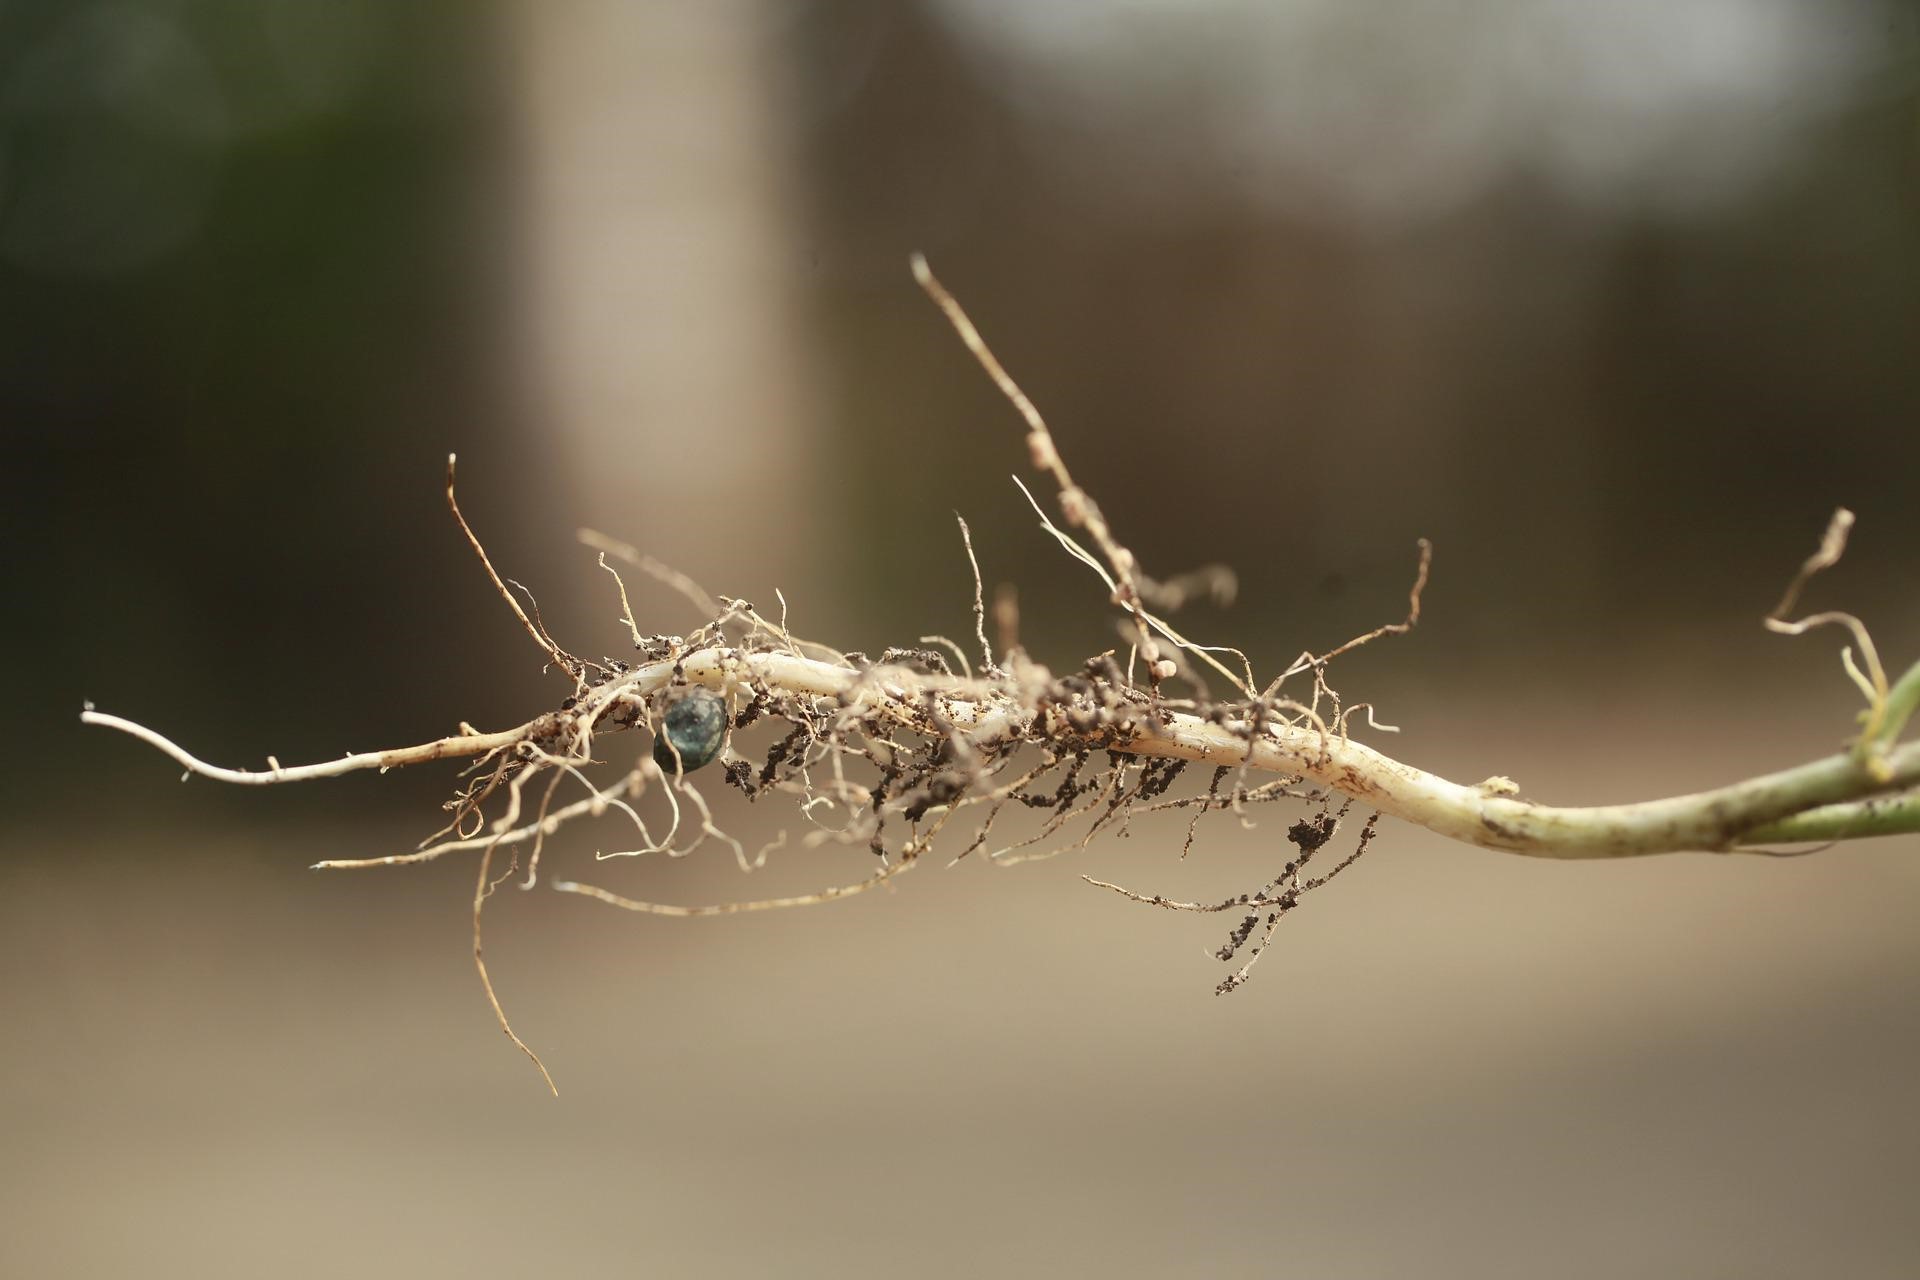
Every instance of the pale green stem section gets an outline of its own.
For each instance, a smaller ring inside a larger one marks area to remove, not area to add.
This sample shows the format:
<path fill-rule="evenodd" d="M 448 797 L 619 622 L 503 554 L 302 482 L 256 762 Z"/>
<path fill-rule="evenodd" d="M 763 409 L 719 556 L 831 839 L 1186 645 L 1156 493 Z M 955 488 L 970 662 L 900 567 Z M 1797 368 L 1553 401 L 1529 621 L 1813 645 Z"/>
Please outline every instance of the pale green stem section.
<path fill-rule="evenodd" d="M 1920 744 L 1909 744 L 1887 754 L 1890 778 L 1882 783 L 1848 752 L 1710 791 L 1626 805 L 1568 808 L 1542 805 L 1450 782 L 1390 759 L 1358 743 L 1331 742 L 1319 759 L 1313 758 L 1312 735 L 1292 731 L 1278 743 L 1262 742 L 1255 748 L 1253 767 L 1307 775 L 1391 814 L 1448 837 L 1487 848 L 1547 858 L 1594 859 L 1686 851 L 1742 852 L 1745 845 L 1787 837 L 1759 834 L 1758 828 L 1806 810 L 1913 784 L 1920 776 Z M 1225 763 L 1214 736 L 1176 722 L 1171 741 L 1140 742 L 1134 751 Z M 1305 755 L 1291 742 L 1307 738 Z"/>
<path fill-rule="evenodd" d="M 1742 847 L 1780 841 L 1833 839 L 1920 830 L 1920 804 L 1908 795 L 1855 804 L 1920 785 L 1920 742 L 1884 749 L 1875 772 L 1850 751 L 1713 790 L 1634 804 L 1573 808 L 1535 804 L 1492 789 L 1457 784 L 1394 760 L 1363 744 L 1307 729 L 1271 725 L 1252 747 L 1251 769 L 1304 776 L 1430 831 L 1481 847 L 1546 858 L 1597 859 L 1684 851 L 1763 852 Z M 783 652 L 746 653 L 711 646 L 669 661 L 647 664 L 587 692 L 568 715 L 587 725 L 617 701 L 649 694 L 680 674 L 689 681 L 722 690 L 741 689 L 751 680 L 785 693 L 838 698 L 921 731 L 933 731 L 923 703 L 928 692 L 938 696 L 941 720 L 981 744 L 1073 740 L 1061 726 L 1036 724 L 1031 702 L 1012 683 L 929 676 L 902 668 L 878 667 L 863 671 Z M 192 772 L 239 784 L 294 781 L 496 751 L 554 725 L 557 712 L 499 734 L 465 734 L 409 748 L 355 755 L 322 764 L 255 771 L 222 769 L 203 763 L 163 737 L 130 721 L 89 711 L 82 720 L 127 732 L 163 750 Z M 1157 734 L 1097 745 L 1130 753 L 1237 767 L 1248 754 L 1245 723 L 1216 723 L 1185 713 L 1175 713 Z M 1920 666 L 1892 691 L 1908 713 L 1920 695 Z M 1045 682 L 1045 673 L 1031 669 L 1026 689 Z"/>
<path fill-rule="evenodd" d="M 1890 689 L 1882 711 L 1876 742 L 1882 747 L 1891 745 L 1901 732 L 1920 703 L 1920 663 L 1915 663 Z"/>
<path fill-rule="evenodd" d="M 1824 806 L 1804 811 L 1747 832 L 1742 838 L 1743 843 L 1790 843 L 1832 841 L 1920 832 L 1920 794 L 1909 793 Z"/>

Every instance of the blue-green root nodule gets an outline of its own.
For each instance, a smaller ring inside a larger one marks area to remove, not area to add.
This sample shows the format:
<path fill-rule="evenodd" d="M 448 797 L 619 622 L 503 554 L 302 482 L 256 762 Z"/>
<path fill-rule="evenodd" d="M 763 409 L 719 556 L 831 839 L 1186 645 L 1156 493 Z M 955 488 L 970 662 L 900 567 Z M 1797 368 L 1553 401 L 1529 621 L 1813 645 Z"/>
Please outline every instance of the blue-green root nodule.
<path fill-rule="evenodd" d="M 696 687 L 688 690 L 669 703 L 663 715 L 663 729 L 653 743 L 653 759 L 665 773 L 672 775 L 677 768 L 689 772 L 705 766 L 717 756 L 724 740 L 728 717 L 725 700 L 708 690 Z M 674 753 L 677 748 L 679 757 L 677 766 Z"/>

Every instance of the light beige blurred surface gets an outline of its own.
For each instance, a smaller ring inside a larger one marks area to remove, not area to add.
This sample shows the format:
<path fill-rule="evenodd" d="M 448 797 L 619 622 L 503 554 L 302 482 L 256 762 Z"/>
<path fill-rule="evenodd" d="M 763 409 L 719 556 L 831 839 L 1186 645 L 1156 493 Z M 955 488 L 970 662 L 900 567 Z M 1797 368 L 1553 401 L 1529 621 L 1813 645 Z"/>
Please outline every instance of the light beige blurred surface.
<path fill-rule="evenodd" d="M 761 571 L 790 585 L 811 568 L 799 553 L 815 512 L 802 498 L 815 465 L 806 446 L 818 426 L 797 326 L 790 158 L 763 86 L 775 69 L 762 30 L 772 19 L 751 2 L 663 5 L 594 0 L 588 3 L 508 5 L 507 37 L 522 146 L 512 191 L 523 220 L 524 305 L 514 315 L 515 345 L 572 498 L 569 515 L 582 524 L 630 530 L 642 516 L 654 527 L 681 531 L 675 565 L 704 582 L 738 570 L 725 539 L 714 536 L 715 512 L 727 507 L 731 537 L 766 548 Z"/>
<path fill-rule="evenodd" d="M 81 823 L 37 833 L 47 856 L 0 871 L 0 949 L 7 990 L 0 1272 L 23 1276 L 682 1274 L 719 1275 L 1904 1276 L 1920 1265 L 1911 1069 L 1920 1051 L 1912 841 L 1869 844 L 1790 861 L 1674 857 L 1616 866 L 1547 864 L 1452 847 L 1391 824 L 1363 863 L 1292 917 L 1247 989 L 1216 1000 L 1214 948 L 1228 921 L 1155 912 L 1082 884 L 1081 870 L 1184 896 L 1236 891 L 1263 877 L 1288 818 L 1271 810 L 1254 833 L 1217 830 L 1182 867 L 1175 841 L 1146 831 L 1046 865 L 922 871 L 888 893 L 803 911 L 704 922 L 635 917 L 563 895 L 510 893 L 495 902 L 488 952 L 504 1001 L 561 1082 L 556 1101 L 490 1023 L 467 954 L 468 865 L 331 875 L 303 870 L 315 856 L 390 848 L 410 835 L 382 824 L 278 830 L 262 793 L 255 827 L 145 833 Z M 1703 784 L 1780 761 L 1791 735 L 1820 731 L 1813 715 L 1729 710 L 1655 725 L 1660 749 L 1616 723 L 1490 742 L 1419 732 L 1408 754 L 1442 763 L 1489 751 L 1553 798 L 1619 798 L 1671 774 Z M 678 902 L 858 877 L 857 851 L 791 855 L 744 881 L 728 859 L 589 867 L 591 836 L 575 836 L 549 865 Z M 133 844 L 146 865 L 95 859 L 101 846 Z"/>

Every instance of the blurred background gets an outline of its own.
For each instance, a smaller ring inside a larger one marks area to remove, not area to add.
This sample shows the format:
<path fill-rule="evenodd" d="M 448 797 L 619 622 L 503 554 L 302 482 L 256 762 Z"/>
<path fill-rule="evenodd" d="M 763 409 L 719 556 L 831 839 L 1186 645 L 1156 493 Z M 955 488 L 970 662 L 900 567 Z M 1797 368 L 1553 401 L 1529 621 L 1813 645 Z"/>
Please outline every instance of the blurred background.
<path fill-rule="evenodd" d="M 0 8 L 0 409 L 11 720 L 1 881 L 0 1270 L 9 1275 L 1002 1274 L 1416 1276 L 1908 1276 L 1920 1271 L 1918 844 L 1907 837 L 1785 861 L 1692 857 L 1564 867 L 1453 847 L 1390 822 L 1367 860 L 1292 918 L 1244 991 L 1215 1000 L 1222 921 L 1157 913 L 1084 886 L 1082 871 L 1183 898 L 1242 892 L 1284 862 L 1286 813 L 1216 829 L 1179 863 L 1177 825 L 1018 870 L 969 863 L 839 905 L 735 920 L 651 920 L 547 892 L 495 898 L 487 952 L 503 1001 L 560 1081 L 556 1102 L 495 1028 L 470 967 L 470 864 L 316 875 L 315 859 L 402 851 L 435 826 L 449 770 L 255 791 L 193 783 L 137 742 L 77 726 L 82 699 L 158 727 L 218 763 L 294 762 L 519 722 L 563 696 L 446 519 L 441 472 L 457 450 L 467 516 L 571 649 L 619 654 L 618 605 L 574 529 L 593 525 L 756 604 L 784 592 L 796 632 L 852 650 L 969 631 L 970 578 L 950 512 L 967 516 L 987 582 L 1019 586 L 1025 643 L 1060 668 L 1113 643 L 1098 584 L 1056 551 L 1006 477 L 1027 467 L 1017 423 L 907 276 L 922 249 L 1050 419 L 1066 457 L 1152 572 L 1230 561 L 1242 598 L 1188 617 L 1200 638 L 1243 645 L 1262 669 L 1402 615 L 1418 536 L 1437 552 L 1419 631 L 1343 660 L 1335 682 L 1405 731 L 1380 746 L 1461 781 L 1505 772 L 1542 801 L 1598 804 L 1703 788 L 1835 749 L 1857 709 L 1832 637 L 1774 638 L 1757 625 L 1840 502 L 1860 513 L 1854 548 L 1809 601 L 1862 613 L 1892 664 L 1919 651 L 1920 13 L 1894 0 L 1495 1 L 1439 6 L 1344 0 L 571 3 L 336 0 L 19 0 Z M 606 833 L 573 829 L 546 866 L 670 902 L 765 896 L 861 878 L 860 850 L 790 853 L 746 879 L 727 856 L 593 865 Z M 642 629 L 681 632 L 699 621 L 670 594 L 637 593 Z M 721 820 L 751 840 L 793 815 L 721 799 Z"/>

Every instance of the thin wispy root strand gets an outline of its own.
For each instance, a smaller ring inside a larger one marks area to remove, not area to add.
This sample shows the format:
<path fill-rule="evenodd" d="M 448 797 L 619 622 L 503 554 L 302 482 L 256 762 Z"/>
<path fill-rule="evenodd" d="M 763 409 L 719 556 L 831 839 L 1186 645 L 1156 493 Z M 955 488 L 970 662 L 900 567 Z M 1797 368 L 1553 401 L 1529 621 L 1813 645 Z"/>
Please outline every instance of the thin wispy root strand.
<path fill-rule="evenodd" d="M 1063 671 L 1040 664 L 1017 644 L 1019 610 L 1010 585 L 993 592 L 991 611 L 965 520 L 957 523 L 974 584 L 972 649 L 938 635 L 870 657 L 794 637 L 783 596 L 773 620 L 742 599 L 713 596 L 684 576 L 605 534 L 580 531 L 611 580 L 630 657 L 589 660 L 560 647 L 525 589 L 498 574 L 456 502 L 452 457 L 445 476 L 448 508 L 498 593 L 569 690 L 557 705 L 518 725 L 300 766 L 233 770 L 206 763 L 151 728 L 86 707 L 81 720 L 130 734 L 170 756 L 186 773 L 245 786 L 297 782 L 455 759 L 467 762 L 441 827 L 411 850 L 317 863 L 322 870 L 408 866 L 476 854 L 472 911 L 474 964 L 500 1029 L 553 1081 L 508 1020 L 489 978 L 482 945 L 483 908 L 502 884 L 536 887 L 548 840 L 579 818 L 609 819 L 616 834 L 596 857 L 686 856 L 713 844 L 730 850 L 742 872 L 760 868 L 777 849 L 852 846 L 871 869 L 809 893 L 697 905 L 652 902 L 567 878 L 550 887 L 650 916 L 717 916 L 838 901 L 890 883 L 941 849 L 951 864 L 973 857 L 1003 866 L 1083 849 L 1101 833 L 1129 835 L 1136 819 L 1177 812 L 1186 822 L 1170 861 L 1187 859 L 1208 820 L 1250 826 L 1257 807 L 1284 801 L 1307 806 L 1252 889 L 1221 902 L 1191 902 L 1087 879 L 1138 904 L 1236 917 L 1217 958 L 1239 965 L 1216 989 L 1236 990 L 1299 902 L 1345 872 L 1373 843 L 1383 814 L 1483 848 L 1543 858 L 1596 860 L 1682 851 L 1782 854 L 1781 845 L 1920 831 L 1920 743 L 1899 740 L 1920 699 L 1920 663 L 1890 682 L 1866 627 L 1850 613 L 1790 617 L 1809 579 L 1838 561 L 1854 517 L 1841 510 L 1765 625 L 1787 635 L 1838 624 L 1853 636 L 1841 660 L 1868 704 L 1847 750 L 1709 791 L 1627 805 L 1569 809 L 1530 802 L 1507 777 L 1462 786 L 1400 762 L 1353 738 L 1361 727 L 1384 732 L 1370 703 L 1344 701 L 1328 678 L 1334 658 L 1417 625 L 1433 550 L 1421 539 L 1405 616 L 1319 655 L 1308 651 L 1263 683 L 1242 650 L 1188 638 L 1168 618 L 1188 597 L 1230 598 L 1232 574 L 1216 567 L 1160 580 L 1150 577 L 1093 498 L 1075 483 L 1046 422 L 990 350 L 965 312 L 917 255 L 912 274 L 1023 420 L 1031 464 L 1053 486 L 1057 520 L 1027 491 L 1045 532 L 1108 587 L 1123 645 Z M 630 603 L 622 567 L 658 579 L 687 600 L 702 622 L 687 635 L 644 633 Z M 736 804 L 781 795 L 796 807 L 794 827 L 752 854 L 720 824 L 722 791 Z M 714 740 L 683 738 L 666 713 L 689 698 L 710 716 Z M 603 765 L 626 732 L 639 731 L 647 747 L 610 777 Z M 1333 846 L 1355 806 L 1367 811 L 1354 837 Z"/>

